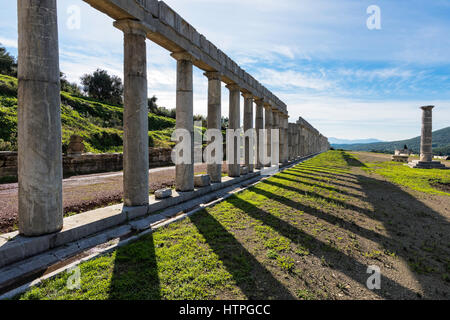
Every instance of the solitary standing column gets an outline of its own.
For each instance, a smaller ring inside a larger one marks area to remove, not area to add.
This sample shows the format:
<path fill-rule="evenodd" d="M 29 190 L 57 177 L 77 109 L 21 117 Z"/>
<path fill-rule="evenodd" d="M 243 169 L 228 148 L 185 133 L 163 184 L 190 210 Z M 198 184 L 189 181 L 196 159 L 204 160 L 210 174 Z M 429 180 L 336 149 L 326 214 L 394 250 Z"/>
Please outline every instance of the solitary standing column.
<path fill-rule="evenodd" d="M 18 137 L 19 233 L 26 236 L 37 236 L 62 230 L 63 224 L 62 191 L 62 148 L 60 98 L 60 79 L 57 16 L 57 9 L 56 0 L 39 1 L 27 0 L 18 0 Z"/>
<path fill-rule="evenodd" d="M 264 104 L 265 112 L 265 123 L 266 143 L 266 152 L 268 159 L 271 159 L 271 130 L 273 127 L 273 118 L 272 109 L 270 105 L 268 104 Z M 270 160 L 269 162 L 265 164 L 266 168 L 276 164 L 272 164 Z"/>
<path fill-rule="evenodd" d="M 123 145 L 123 176 L 124 202 L 125 206 L 136 206 L 147 205 L 149 200 L 149 169 L 148 124 L 147 87 L 146 39 L 146 32 L 140 23 L 129 19 L 116 21 L 113 25 L 124 32 L 124 107 L 123 124 L 124 128 Z"/>
<path fill-rule="evenodd" d="M 433 161 L 432 148 L 432 110 L 435 106 L 424 106 L 420 108 L 423 110 L 422 115 L 422 128 L 421 133 L 420 156 L 420 161 L 414 160 L 408 164 L 410 167 L 415 168 L 432 169 L 430 168 L 444 169 L 447 167 L 439 161 Z"/>
<path fill-rule="evenodd" d="M 250 93 L 243 93 L 242 95 L 244 98 L 244 133 L 253 128 L 253 95 Z M 248 172 L 254 172 L 254 152 L 250 152 L 252 147 L 254 151 L 254 144 L 255 140 L 251 142 L 249 137 L 245 136 L 244 146 L 245 158 L 245 165 L 248 169 Z"/>
<path fill-rule="evenodd" d="M 205 75 L 208 79 L 208 106 L 207 125 L 208 129 L 213 130 L 221 130 L 221 81 L 219 72 L 206 72 Z M 210 177 L 212 182 L 221 182 L 222 162 L 219 163 L 207 164 L 207 173 Z"/>
<path fill-rule="evenodd" d="M 432 162 L 432 110 L 435 106 L 424 106 L 420 108 L 423 110 L 422 115 L 421 144 L 420 147 L 420 161 L 428 162 Z"/>
<path fill-rule="evenodd" d="M 256 168 L 261 170 L 262 166 L 260 154 L 260 139 L 264 139 L 263 138 L 261 130 L 264 128 L 263 109 L 263 104 L 264 104 L 262 99 L 257 99 L 259 100 L 255 100 L 256 107 L 255 110 L 255 116 L 256 142 Z"/>
<path fill-rule="evenodd" d="M 226 86 L 229 90 L 229 125 L 228 129 L 239 130 L 240 128 L 240 87 L 236 84 L 231 84 Z M 229 160 L 233 163 L 228 163 L 228 175 L 231 177 L 240 177 L 240 138 L 237 134 L 234 136 L 233 153 L 233 158 Z"/>
<path fill-rule="evenodd" d="M 185 192 L 194 190 L 194 136 L 193 113 L 193 60 L 192 56 L 185 52 L 179 52 L 171 55 L 177 62 L 176 107 L 176 130 L 181 131 L 176 135 L 181 136 L 185 133 L 190 141 L 185 145 L 191 153 L 189 159 L 185 162 L 176 164 L 176 177 L 175 182 L 177 191 Z M 177 154 L 177 157 L 182 157 L 184 154 Z"/>

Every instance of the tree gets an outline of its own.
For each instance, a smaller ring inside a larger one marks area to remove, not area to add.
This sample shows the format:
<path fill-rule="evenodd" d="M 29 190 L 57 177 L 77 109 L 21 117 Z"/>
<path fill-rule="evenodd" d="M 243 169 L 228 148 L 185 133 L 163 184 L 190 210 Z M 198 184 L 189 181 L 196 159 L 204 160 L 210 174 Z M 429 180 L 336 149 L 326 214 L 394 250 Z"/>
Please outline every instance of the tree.
<path fill-rule="evenodd" d="M 156 114 L 158 107 L 156 103 L 157 99 L 157 98 L 154 94 L 153 97 L 148 99 L 148 110 L 151 114 L 152 113 Z"/>
<path fill-rule="evenodd" d="M 122 104 L 123 87 L 121 79 L 118 77 L 113 75 L 111 76 L 104 70 L 98 69 L 92 74 L 86 74 L 81 77 L 81 82 L 83 86 L 83 91 L 90 97 L 102 101 L 109 103 L 116 104 Z"/>
<path fill-rule="evenodd" d="M 226 130 L 228 127 L 229 121 L 228 117 L 223 117 L 222 115 L 221 120 L 221 128 L 222 130 Z"/>
<path fill-rule="evenodd" d="M 0 47 L 0 73 L 12 76 L 17 76 L 17 63 L 15 58 L 7 52 L 5 47 Z"/>
<path fill-rule="evenodd" d="M 61 90 L 62 91 L 68 92 L 75 95 L 81 96 L 81 91 L 79 87 L 76 83 L 71 83 L 67 80 L 66 75 L 62 72 L 60 72 L 60 76 Z"/>

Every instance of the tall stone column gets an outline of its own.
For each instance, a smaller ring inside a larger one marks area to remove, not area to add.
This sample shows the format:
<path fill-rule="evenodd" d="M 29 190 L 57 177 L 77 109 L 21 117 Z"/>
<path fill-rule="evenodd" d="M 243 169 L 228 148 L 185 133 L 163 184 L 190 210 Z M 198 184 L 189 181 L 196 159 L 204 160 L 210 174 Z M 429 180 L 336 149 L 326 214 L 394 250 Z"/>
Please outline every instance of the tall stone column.
<path fill-rule="evenodd" d="M 264 104 L 265 112 L 265 122 L 266 142 L 266 153 L 268 158 L 271 158 L 271 130 L 273 127 L 273 118 L 272 109 L 270 105 L 268 104 Z M 271 161 L 264 165 L 268 167 L 275 165 L 270 162 Z"/>
<path fill-rule="evenodd" d="M 176 164 L 176 178 L 175 180 L 176 190 L 182 192 L 194 190 L 194 136 L 193 113 L 193 60 L 192 56 L 185 52 L 178 52 L 171 55 L 177 62 L 176 102 L 176 130 L 187 132 L 190 137 L 190 146 L 187 145 L 191 153 L 190 158 L 186 162 Z M 183 155 L 177 154 L 177 158 Z M 178 133 L 182 135 L 184 133 Z"/>
<path fill-rule="evenodd" d="M 235 130 L 240 129 L 240 87 L 236 84 L 231 84 L 226 86 L 229 90 L 229 125 L 228 129 L 233 129 Z M 240 149 L 240 138 L 236 137 L 234 139 L 234 152 L 233 159 L 230 160 L 233 162 L 228 164 L 228 175 L 231 177 L 240 177 L 240 152 L 238 152 Z"/>
<path fill-rule="evenodd" d="M 208 79 L 208 106 L 207 125 L 208 129 L 212 129 L 221 130 L 221 80 L 219 72 L 206 72 L 205 75 Z M 212 182 L 221 182 L 222 164 L 215 163 L 217 164 L 207 164 L 207 173 L 210 177 Z"/>
<path fill-rule="evenodd" d="M 147 205 L 149 200 L 149 169 L 148 124 L 147 85 L 146 39 L 146 32 L 142 25 L 136 21 L 127 19 L 114 22 L 114 26 L 124 32 L 124 103 L 123 126 L 124 130 L 123 143 L 123 178 L 124 200 L 125 206 L 136 206 Z"/>
<path fill-rule="evenodd" d="M 256 107 L 255 110 L 255 118 L 256 140 L 256 167 L 257 169 L 261 169 L 263 167 L 261 162 L 260 151 L 260 139 L 264 137 L 260 136 L 262 133 L 261 129 L 262 131 L 264 128 L 264 121 L 263 117 L 264 107 L 263 108 L 264 103 L 262 99 L 257 99 L 259 100 L 255 100 Z"/>
<path fill-rule="evenodd" d="M 432 110 L 435 106 L 424 106 L 420 108 L 424 111 L 422 111 L 422 125 L 421 134 L 420 157 L 420 161 L 431 162 L 433 157 L 432 156 Z"/>
<path fill-rule="evenodd" d="M 253 128 L 253 95 L 250 93 L 243 93 L 242 95 L 244 98 L 244 133 Z M 248 136 L 245 136 L 244 143 L 244 148 L 245 166 L 248 168 L 248 172 L 254 172 L 254 152 L 251 152 L 251 149 L 255 150 L 254 145 L 254 141 L 252 142 Z"/>
<path fill-rule="evenodd" d="M 278 129 L 279 131 L 279 161 L 282 162 L 283 156 L 282 151 L 283 153 L 283 146 L 284 136 L 283 131 L 280 124 L 280 115 L 277 109 L 273 108 L 272 111 L 273 120 L 272 129 Z M 279 165 L 277 164 L 271 164 L 274 165 Z"/>
<path fill-rule="evenodd" d="M 284 114 L 281 114 L 282 124 L 283 127 L 282 130 L 284 134 L 283 145 L 283 157 L 282 162 L 287 162 L 289 159 L 289 149 L 288 140 L 289 136 L 288 127 L 288 115 Z"/>
<path fill-rule="evenodd" d="M 19 229 L 20 234 L 27 236 L 37 236 L 58 231 L 63 228 L 62 187 L 62 148 L 60 98 L 60 81 L 57 12 L 56 0 L 39 1 L 31 0 L 18 0 L 18 135 Z"/>
<path fill-rule="evenodd" d="M 421 135 L 420 156 L 420 160 L 414 160 L 408 163 L 411 168 L 432 169 L 444 169 L 447 167 L 439 161 L 433 161 L 432 148 L 432 110 L 435 106 L 424 106 L 420 108 L 423 110 L 422 115 L 422 130 Z"/>
<path fill-rule="evenodd" d="M 294 153 L 294 149 L 295 131 L 295 124 L 291 123 L 289 123 L 288 126 L 288 160 L 291 160 L 295 158 Z"/>

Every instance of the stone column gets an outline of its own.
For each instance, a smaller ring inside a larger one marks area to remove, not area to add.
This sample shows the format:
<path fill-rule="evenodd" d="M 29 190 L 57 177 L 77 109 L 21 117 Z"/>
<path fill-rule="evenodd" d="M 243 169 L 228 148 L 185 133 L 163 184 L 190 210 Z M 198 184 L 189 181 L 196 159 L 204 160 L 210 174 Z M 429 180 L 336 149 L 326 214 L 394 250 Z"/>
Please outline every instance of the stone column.
<path fill-rule="evenodd" d="M 208 106 L 207 125 L 208 129 L 212 129 L 221 130 L 221 80 L 219 72 L 206 72 L 205 75 L 208 79 Z M 222 163 L 218 164 L 207 164 L 207 173 L 210 177 L 212 182 L 221 182 Z"/>
<path fill-rule="evenodd" d="M 242 95 L 244 98 L 244 134 L 248 130 L 253 129 L 253 95 L 250 93 L 243 93 Z M 253 154 L 253 159 L 251 159 L 251 155 L 250 148 L 254 148 L 252 149 L 255 150 L 254 146 L 254 142 L 255 141 L 251 142 L 249 137 L 246 136 L 244 142 L 244 147 L 245 165 L 248 169 L 248 172 L 254 172 L 254 151 Z"/>
<path fill-rule="evenodd" d="M 289 148 L 288 141 L 289 137 L 288 126 L 288 115 L 284 114 L 281 114 L 282 120 L 283 129 L 282 130 L 284 134 L 283 147 L 283 157 L 282 162 L 288 162 L 289 158 Z"/>
<path fill-rule="evenodd" d="M 282 162 L 283 156 L 282 154 L 283 150 L 283 142 L 284 138 L 283 131 L 280 124 L 280 115 L 277 109 L 273 108 L 272 111 L 273 118 L 273 122 L 272 129 L 278 129 L 279 131 L 279 161 Z M 271 164 L 274 165 L 279 165 L 277 164 Z"/>
<path fill-rule="evenodd" d="M 271 156 L 271 130 L 273 127 L 273 118 L 272 109 L 270 105 L 268 104 L 264 104 L 265 112 L 265 121 L 266 141 L 266 153 L 268 158 L 272 157 Z M 270 167 L 271 165 L 275 165 L 270 162 L 264 165 L 268 167 Z"/>
<path fill-rule="evenodd" d="M 421 144 L 420 147 L 420 161 L 427 162 L 431 162 L 433 157 L 432 154 L 432 110 L 435 106 L 424 106 L 420 108 L 423 110 L 422 115 Z"/>
<path fill-rule="evenodd" d="M 240 128 L 240 87 L 236 84 L 231 84 L 226 86 L 229 90 L 229 125 L 228 129 L 232 129 L 236 130 Z M 231 177 L 240 177 L 240 157 L 238 157 L 238 149 L 240 149 L 240 138 L 234 137 L 234 156 L 231 163 L 228 164 L 228 175 Z"/>
<path fill-rule="evenodd" d="M 148 114 L 147 91 L 147 73 L 146 50 L 146 32 L 140 23 L 128 19 L 114 22 L 114 26 L 124 32 L 124 103 L 123 126 L 124 130 L 123 141 L 123 174 L 124 206 L 136 206 L 147 205 L 149 200 L 149 158 L 148 135 Z"/>
<path fill-rule="evenodd" d="M 289 160 L 293 160 L 295 158 L 294 151 L 295 130 L 295 124 L 291 123 L 289 123 L 288 126 L 288 155 L 289 153 L 288 158 Z"/>
<path fill-rule="evenodd" d="M 185 52 L 178 52 L 171 55 L 177 62 L 176 98 L 176 130 L 178 130 L 189 133 L 190 137 L 190 147 L 189 145 L 191 155 L 190 160 L 182 163 L 176 164 L 176 177 L 175 182 L 176 190 L 182 192 L 194 190 L 194 136 L 193 113 L 193 60 L 192 56 Z M 179 153 L 177 157 L 181 156 Z"/>
<path fill-rule="evenodd" d="M 264 109 L 263 107 L 264 103 L 262 99 L 258 99 L 254 101 L 256 105 L 255 112 L 255 118 L 256 140 L 256 168 L 261 170 L 262 166 L 260 155 L 260 139 L 264 137 L 260 135 L 260 131 L 263 130 L 264 128 L 264 122 L 263 115 Z"/>
<path fill-rule="evenodd" d="M 31 0 L 18 0 L 18 7 L 18 163 L 19 233 L 26 236 L 37 236 L 58 231 L 63 228 L 62 187 L 62 148 L 61 125 L 60 96 L 60 81 L 57 12 L 56 0 L 39 1 Z"/>

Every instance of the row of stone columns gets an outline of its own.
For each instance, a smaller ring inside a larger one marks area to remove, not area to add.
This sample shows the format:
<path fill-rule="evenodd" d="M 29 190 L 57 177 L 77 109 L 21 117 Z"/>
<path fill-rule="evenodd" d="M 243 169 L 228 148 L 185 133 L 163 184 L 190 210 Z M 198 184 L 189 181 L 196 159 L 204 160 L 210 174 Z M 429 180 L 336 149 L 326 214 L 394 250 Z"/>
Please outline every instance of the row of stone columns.
<path fill-rule="evenodd" d="M 33 0 L 18 0 L 19 35 L 18 106 L 19 152 L 18 156 L 19 172 L 19 228 L 21 235 L 34 236 L 59 231 L 63 226 L 62 189 L 62 152 L 58 37 L 56 0 L 37 1 Z M 127 19 L 114 22 L 114 26 L 123 31 L 124 44 L 123 185 L 125 206 L 147 206 L 149 201 L 149 179 L 148 134 L 146 29 L 137 21 Z M 233 83 L 228 83 L 229 97 L 229 129 L 240 129 L 240 94 L 244 96 L 244 130 L 256 129 L 255 149 L 249 136 L 244 137 L 244 163 L 250 173 L 255 167 L 252 163 L 256 156 L 256 169 L 263 166 L 259 149 L 265 147 L 258 130 L 267 129 L 265 153 L 270 159 L 271 153 L 271 129 L 279 129 L 279 140 L 277 144 L 280 162 L 285 162 L 300 156 L 321 151 L 313 147 L 308 134 L 302 135 L 302 127 L 298 125 L 292 126 L 288 124 L 288 116 L 264 99 L 257 97 Z M 189 138 L 191 150 L 175 150 L 177 157 L 188 160 L 176 163 L 175 188 L 181 192 L 194 190 L 194 136 L 193 113 L 193 57 L 186 52 L 176 52 L 171 55 L 177 61 L 176 84 L 176 129 L 178 142 Z M 204 73 L 208 80 L 208 105 L 207 128 L 221 131 L 221 74 L 215 70 Z M 233 162 L 228 163 L 228 176 L 233 177 L 241 176 L 240 145 L 240 136 L 234 136 Z M 213 182 L 221 182 L 222 164 L 208 164 L 207 172 Z M 255 123 L 253 123 L 253 107 L 255 103 Z M 268 162 L 268 166 L 277 164 Z"/>

